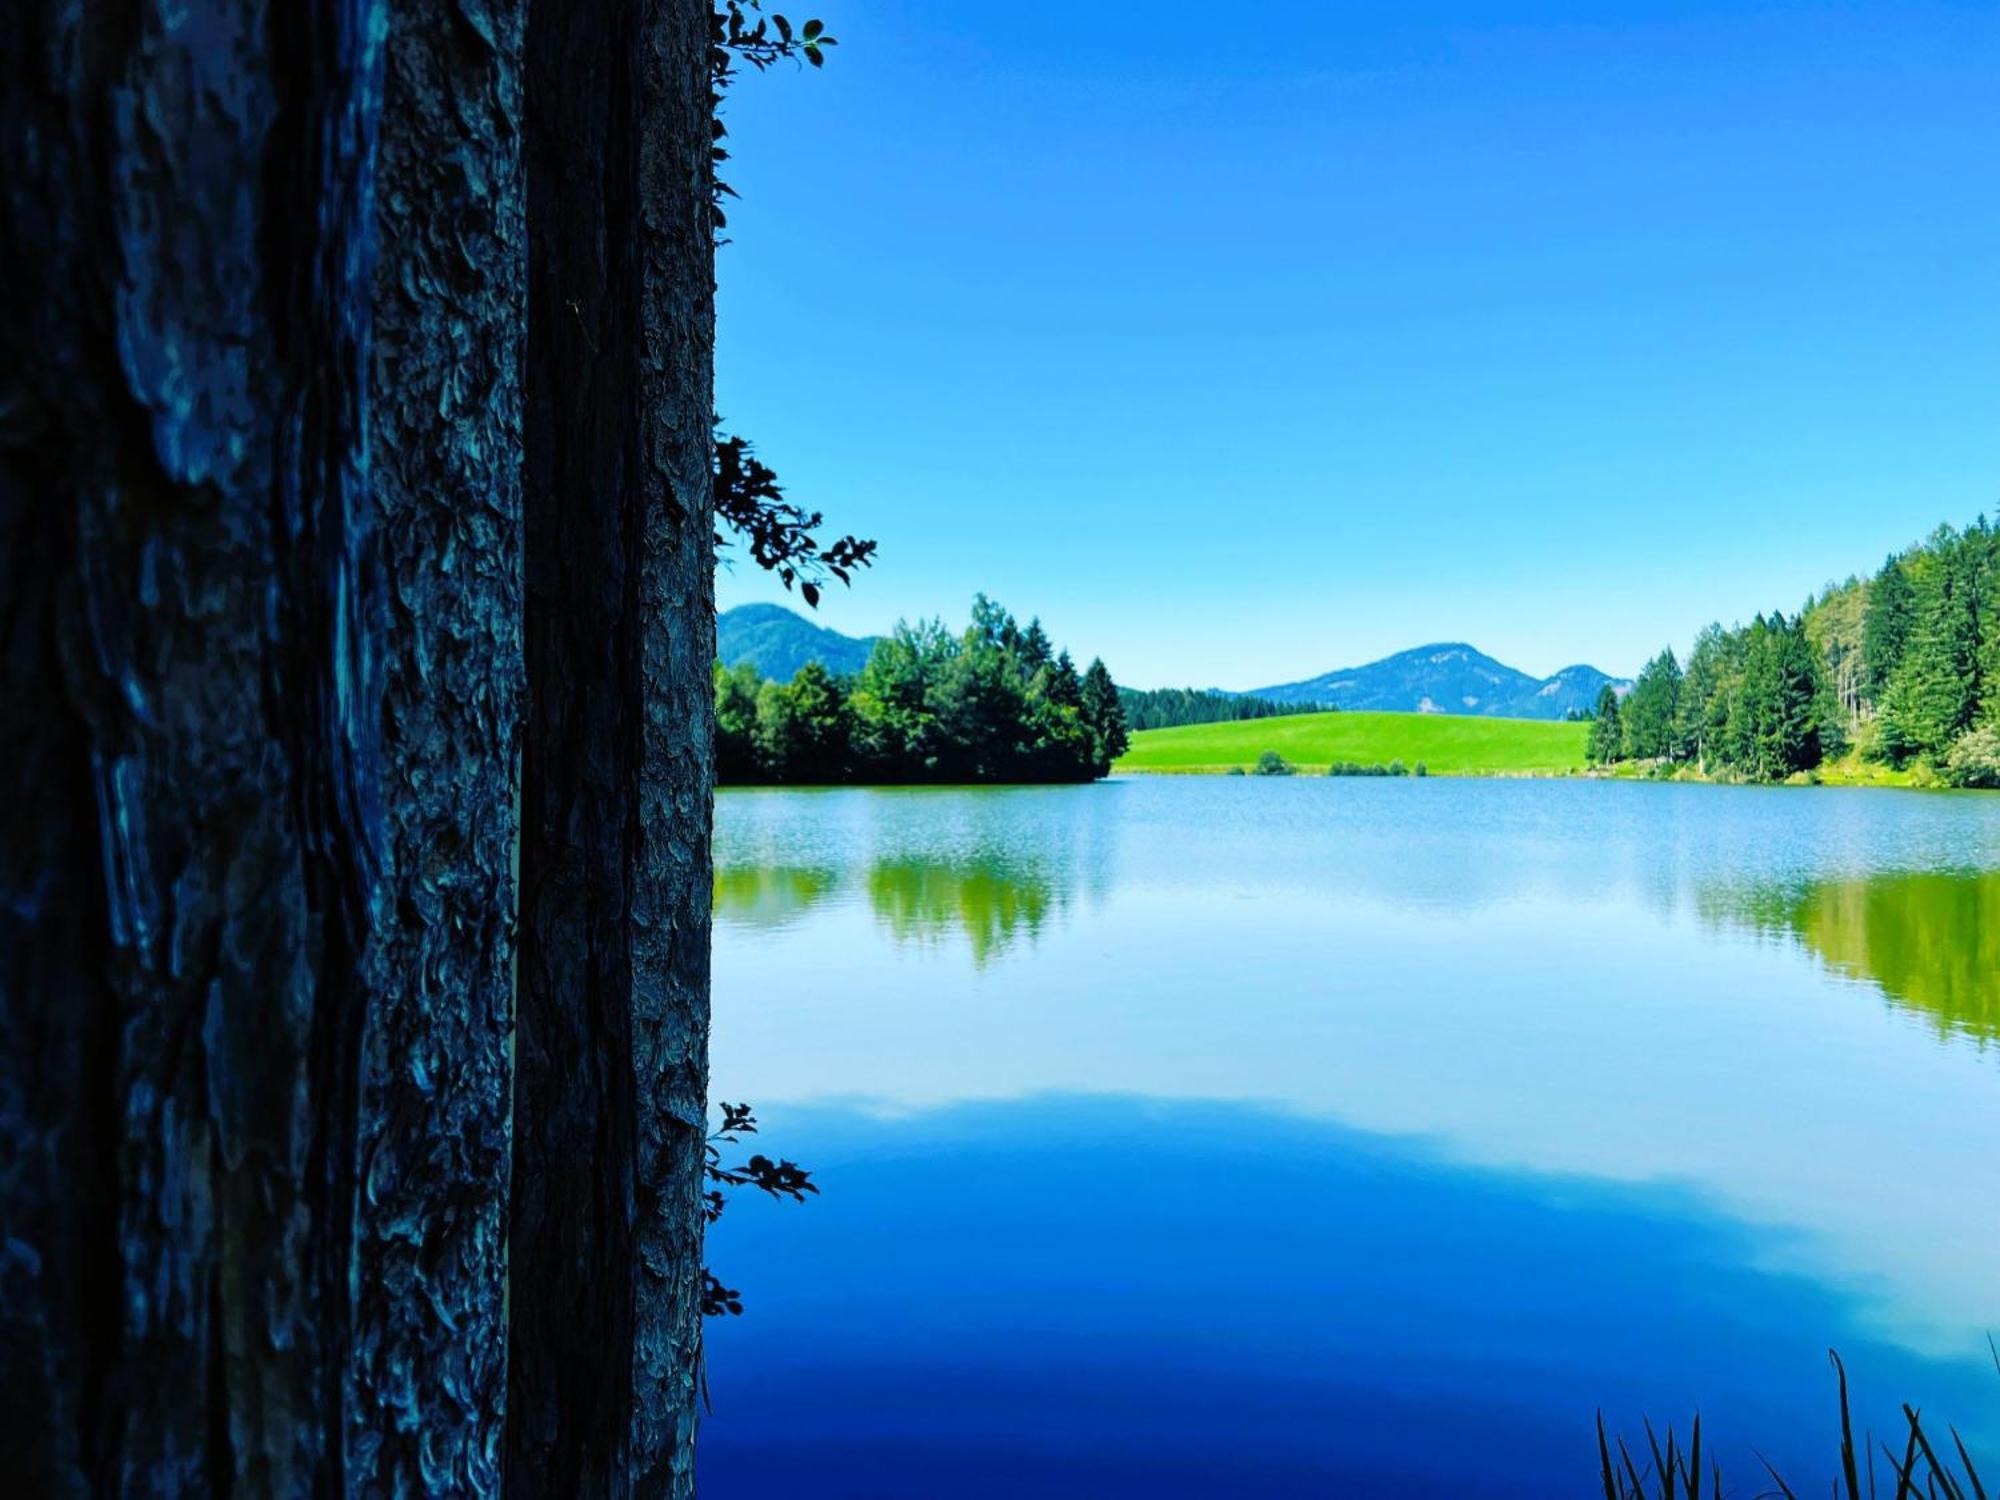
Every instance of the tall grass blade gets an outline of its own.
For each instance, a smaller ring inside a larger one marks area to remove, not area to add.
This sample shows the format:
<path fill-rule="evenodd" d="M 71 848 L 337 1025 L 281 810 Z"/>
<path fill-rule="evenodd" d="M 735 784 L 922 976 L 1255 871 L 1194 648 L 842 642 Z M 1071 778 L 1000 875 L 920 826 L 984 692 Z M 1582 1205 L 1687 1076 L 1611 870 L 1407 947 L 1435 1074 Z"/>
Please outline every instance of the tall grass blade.
<path fill-rule="evenodd" d="M 1933 1479 L 1933 1487 L 1942 1484 L 1946 1500 L 1965 1500 L 1963 1493 L 1949 1471 L 1938 1459 L 1927 1436 L 1922 1430 L 1919 1413 L 1906 1403 L 1902 1408 L 1910 1424 L 1912 1434 L 1930 1468 Z"/>
<path fill-rule="evenodd" d="M 1976 1500 L 1988 1500 L 1988 1495 L 1974 1462 L 1955 1426 L 1950 1428 L 1953 1441 L 1966 1472 L 1967 1480 L 1972 1486 Z"/>
<path fill-rule="evenodd" d="M 1781 1500 L 1798 1500 L 1798 1497 L 1782 1476 L 1762 1453 L 1755 1454 L 1776 1487 Z M 1718 1473 L 1716 1492 L 1720 1496 L 1720 1482 Z"/>
<path fill-rule="evenodd" d="M 1852 1433 L 1851 1410 L 1848 1382 L 1844 1365 L 1837 1351 L 1829 1349 L 1829 1358 L 1837 1374 L 1842 1436 L 1842 1453 L 1843 1475 L 1847 1488 L 1847 1500 L 1861 1500 L 1858 1471 Z"/>
<path fill-rule="evenodd" d="M 1916 1435 L 1914 1430 L 1907 1445 L 1904 1461 L 1899 1467 L 1891 1450 L 1884 1446 L 1884 1451 L 1898 1475 L 1898 1486 L 1894 1500 L 1903 1500 L 1918 1493 L 1915 1480 L 1915 1469 L 1918 1452 Z"/>

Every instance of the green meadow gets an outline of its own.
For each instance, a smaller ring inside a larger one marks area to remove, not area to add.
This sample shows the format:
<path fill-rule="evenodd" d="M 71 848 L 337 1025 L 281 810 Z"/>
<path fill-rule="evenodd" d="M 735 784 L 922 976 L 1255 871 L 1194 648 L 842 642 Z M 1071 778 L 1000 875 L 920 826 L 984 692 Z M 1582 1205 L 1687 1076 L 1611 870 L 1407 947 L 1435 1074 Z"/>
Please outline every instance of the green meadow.
<path fill-rule="evenodd" d="M 1393 712 L 1339 712 L 1306 714 L 1258 720 L 1191 725 L 1138 732 L 1113 768 L 1116 772 L 1225 774 L 1233 769 L 1251 770 L 1264 751 L 1276 751 L 1301 774 L 1322 773 L 1335 763 L 1385 766 L 1399 760 L 1412 771 L 1420 761 L 1432 775 L 1561 774 L 1584 769 L 1588 724 Z"/>

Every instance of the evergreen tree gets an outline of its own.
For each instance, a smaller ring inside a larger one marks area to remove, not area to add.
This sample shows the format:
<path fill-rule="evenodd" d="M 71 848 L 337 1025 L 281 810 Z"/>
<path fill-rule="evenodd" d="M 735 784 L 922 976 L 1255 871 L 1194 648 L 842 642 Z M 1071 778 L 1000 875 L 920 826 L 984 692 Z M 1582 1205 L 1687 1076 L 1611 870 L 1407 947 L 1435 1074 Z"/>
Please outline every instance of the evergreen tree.
<path fill-rule="evenodd" d="M 1053 658 L 1053 648 L 1048 636 L 1038 617 L 1032 619 L 1026 629 L 1020 633 L 1017 648 L 1023 669 L 1030 676 L 1050 664 Z"/>
<path fill-rule="evenodd" d="M 1679 700 L 1684 675 L 1673 652 L 1668 648 L 1645 665 L 1620 708 L 1626 754 L 1638 759 L 1673 759 L 1678 753 Z"/>
<path fill-rule="evenodd" d="M 1084 720 L 1098 740 L 1100 763 L 1108 770 L 1110 763 L 1125 752 L 1129 744 L 1129 734 L 1122 703 L 1115 684 L 1101 658 L 1094 658 L 1085 673 L 1082 689 Z"/>
<path fill-rule="evenodd" d="M 1728 697 L 1727 689 L 1728 649 L 1727 637 L 1718 624 L 1710 624 L 1697 636 L 1681 685 L 1677 703 L 1675 737 L 1678 757 L 1692 761 L 1704 769 L 1726 718 Z"/>
<path fill-rule="evenodd" d="M 1905 655 L 1913 629 L 1915 605 L 1909 575 L 1900 559 L 1892 557 L 1885 562 L 1869 590 L 1862 637 L 1862 672 L 1864 692 L 1870 703 L 1880 706 Z"/>
<path fill-rule="evenodd" d="M 1063 649 L 1050 669 L 1047 695 L 1050 701 L 1058 706 L 1082 710 L 1084 704 L 1082 679 L 1068 650 Z"/>
<path fill-rule="evenodd" d="M 1882 715 L 1881 747 L 1896 762 L 1915 757 L 1936 760 L 1972 724 L 1979 693 L 1980 549 L 1972 539 L 1941 528 L 1918 560 L 1912 583 L 1915 619 L 1906 651 L 1891 680 Z"/>
<path fill-rule="evenodd" d="M 1624 757 L 1624 736 L 1618 695 L 1612 684 L 1606 683 L 1601 689 L 1595 705 L 1587 743 L 1587 757 L 1592 764 L 1609 765 Z"/>

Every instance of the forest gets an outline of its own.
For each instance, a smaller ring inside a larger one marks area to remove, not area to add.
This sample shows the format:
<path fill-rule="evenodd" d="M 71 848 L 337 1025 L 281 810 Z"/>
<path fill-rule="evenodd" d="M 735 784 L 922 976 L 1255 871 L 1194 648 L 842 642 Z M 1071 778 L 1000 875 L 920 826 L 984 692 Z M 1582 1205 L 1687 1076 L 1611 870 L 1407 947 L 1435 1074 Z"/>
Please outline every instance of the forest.
<path fill-rule="evenodd" d="M 1119 687 L 1119 695 L 1129 730 L 1137 731 L 1213 723 L 1239 722 L 1309 713 L 1338 711 L 1333 704 L 1291 703 L 1215 689 L 1173 688 L 1146 690 Z"/>
<path fill-rule="evenodd" d="M 861 672 L 843 678 L 810 661 L 787 684 L 765 679 L 749 662 L 715 666 L 717 778 L 724 784 L 1069 783 L 1102 778 L 1127 744 L 1127 721 L 1109 671 L 1099 658 L 1080 672 L 1067 650 L 1057 651 L 1037 618 L 1023 628 L 1007 610 L 980 594 L 965 632 L 954 636 L 940 621 L 901 624 L 877 643 Z"/>
<path fill-rule="evenodd" d="M 1779 612 L 1730 629 L 1712 624 L 1699 634 L 1684 665 L 1669 648 L 1648 662 L 1623 700 L 1607 689 L 1596 705 L 1588 746 L 1596 764 L 1640 763 L 1666 773 L 1685 766 L 1706 775 L 1768 782 L 1809 774 L 1843 756 L 1909 773 L 1914 780 L 1958 787 L 2000 787 L 2000 532 L 1983 516 L 1964 530 L 1943 526 L 1919 544 L 1887 559 L 1877 574 L 1829 586 L 1790 619 Z"/>

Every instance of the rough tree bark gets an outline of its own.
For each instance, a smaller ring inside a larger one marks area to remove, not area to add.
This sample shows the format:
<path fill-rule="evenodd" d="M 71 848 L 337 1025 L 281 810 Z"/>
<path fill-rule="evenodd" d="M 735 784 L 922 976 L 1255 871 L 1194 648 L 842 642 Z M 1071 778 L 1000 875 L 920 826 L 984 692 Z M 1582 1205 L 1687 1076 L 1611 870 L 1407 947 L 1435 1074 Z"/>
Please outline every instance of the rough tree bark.
<path fill-rule="evenodd" d="M 507 1187 L 510 1165 L 518 727 L 522 709 L 520 412 L 526 245 L 520 126 L 524 0 L 393 0 L 389 18 L 377 190 L 379 232 L 370 421 L 380 552 L 390 612 L 383 644 L 384 800 L 391 899 L 371 967 L 380 999 L 364 1043 L 359 1275 L 349 1481 L 358 1494 L 494 1495 L 500 1487 L 506 1372 Z"/>
<path fill-rule="evenodd" d="M 530 322 L 525 381 L 526 648 L 530 700 L 524 741 L 513 1249 L 507 1484 L 514 1495 L 691 1495 L 700 1328 L 700 1198 L 706 1076 L 713 649 L 710 433 L 713 322 L 708 5 L 690 0 L 572 0 L 531 9 L 526 54 Z"/>
<path fill-rule="evenodd" d="M 298 1494 L 342 1488 L 356 1202 L 353 1190 L 367 943 L 379 897 L 373 636 L 379 595 L 368 555 L 363 425 L 377 18 L 372 0 L 186 0 L 95 6 L 21 0 L 0 29 L 0 136 L 8 171 L 0 259 L 0 665 L 5 760 L 17 791 L 0 813 L 0 1148 L 7 1235 L 0 1253 L 0 1452 L 27 1493 Z"/>
<path fill-rule="evenodd" d="M 379 0 L 28 2 L 0 30 L 0 139 L 8 166 L 0 268 L 0 751 L 23 794 L 0 806 L 0 1447 L 29 1492 L 275 1495 L 452 1491 L 527 1494 L 689 1494 L 698 1351 L 709 870 L 711 260 L 706 7 L 679 0 L 583 0 L 539 6 L 525 74 L 522 0 L 400 0 L 389 31 L 379 266 L 372 263 Z M 524 892 L 517 1140 L 508 1139 L 515 856 Z M 523 404 L 521 326 L 534 346 Z"/>

